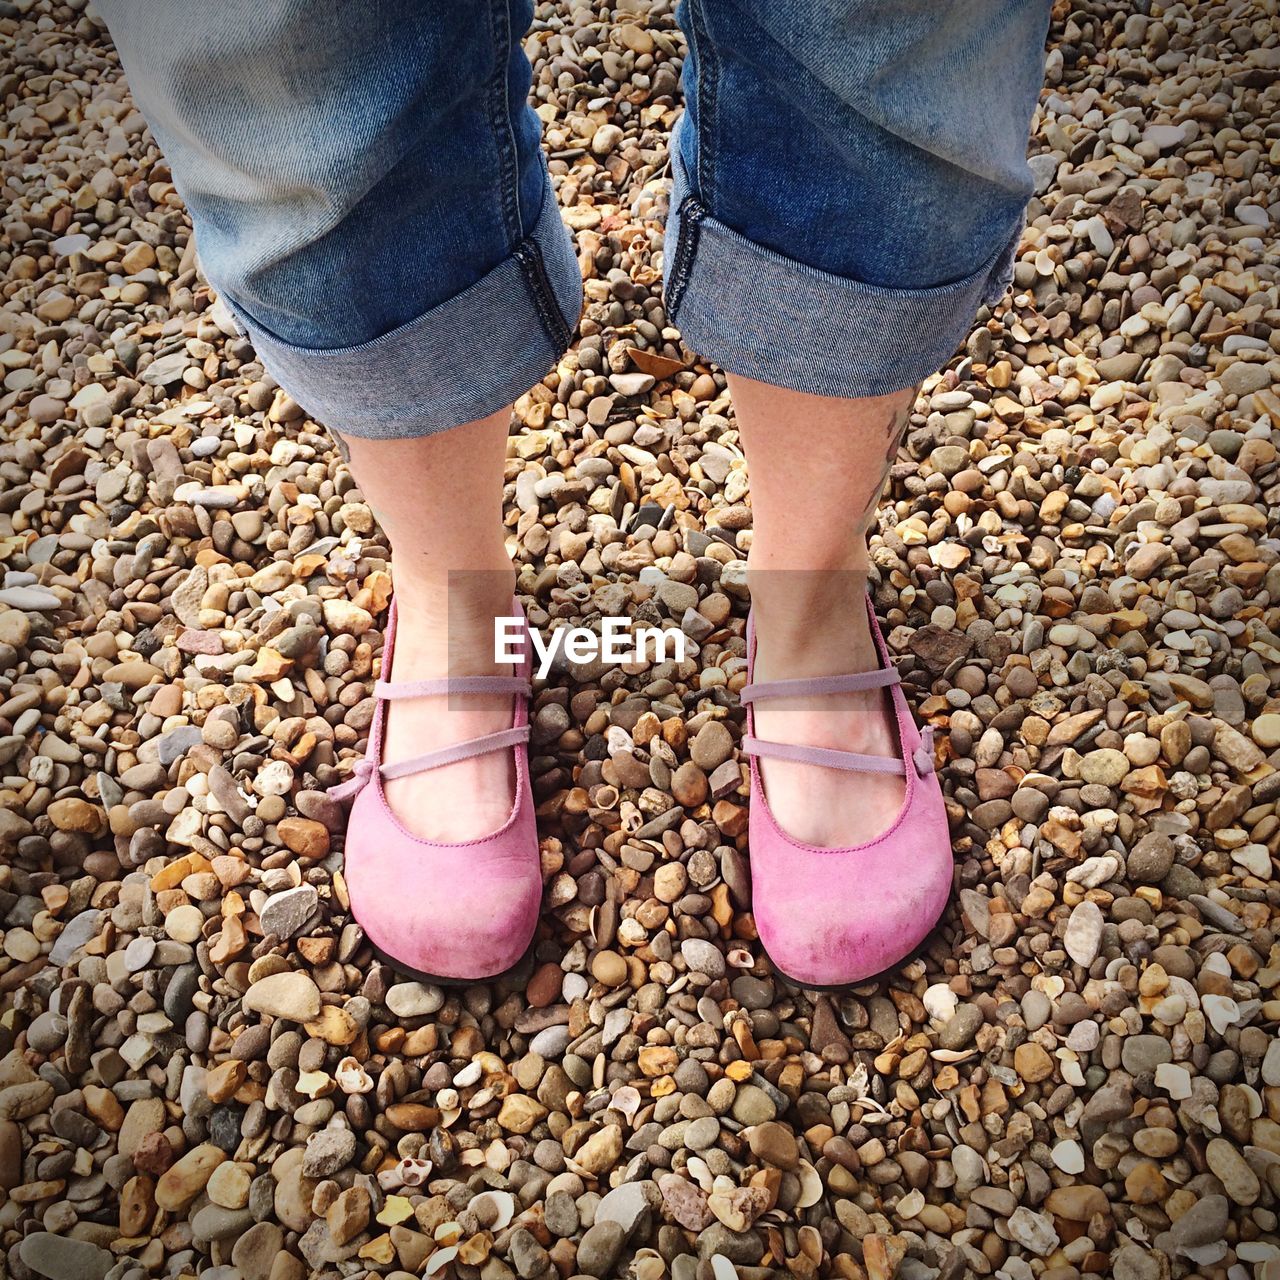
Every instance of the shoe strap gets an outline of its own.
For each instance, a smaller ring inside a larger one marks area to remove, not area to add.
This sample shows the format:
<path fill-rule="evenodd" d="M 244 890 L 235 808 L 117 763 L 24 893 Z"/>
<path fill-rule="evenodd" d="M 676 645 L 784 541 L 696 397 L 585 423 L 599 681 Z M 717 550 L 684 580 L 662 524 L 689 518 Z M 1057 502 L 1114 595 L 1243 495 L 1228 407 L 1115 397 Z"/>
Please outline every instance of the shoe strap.
<path fill-rule="evenodd" d="M 773 742 L 748 735 L 742 739 L 741 748 L 744 753 L 758 757 L 774 758 L 798 763 L 858 772 L 905 775 L 905 765 L 897 758 L 866 755 L 842 750 Z"/>
<path fill-rule="evenodd" d="M 374 775 L 380 773 L 384 781 L 391 780 L 439 768 L 453 763 L 524 743 L 530 737 L 530 725 L 524 724 L 490 734 L 481 736 L 398 762 L 378 766 L 366 757 L 357 763 L 350 779 L 329 791 L 329 795 L 338 800 L 352 799 Z"/>
<path fill-rule="evenodd" d="M 427 771 L 525 742 L 529 739 L 530 727 L 526 724 L 468 740 L 398 762 L 382 765 L 380 771 L 385 781 Z"/>
<path fill-rule="evenodd" d="M 888 667 L 869 672 L 748 683 L 739 693 L 741 703 L 770 698 L 797 697 L 854 692 L 886 687 L 901 683 L 901 677 L 896 668 Z"/>
<path fill-rule="evenodd" d="M 745 754 L 849 771 L 906 776 L 905 762 L 899 758 L 868 755 L 840 750 L 774 742 L 747 735 L 741 741 L 741 749 Z M 932 726 L 926 726 L 921 732 L 921 743 L 911 754 L 911 761 L 918 775 L 923 779 L 935 770 Z"/>
<path fill-rule="evenodd" d="M 433 696 L 501 694 L 531 695 L 531 684 L 526 678 L 512 676 L 470 676 L 403 682 L 375 681 L 374 696 L 388 701 Z"/>

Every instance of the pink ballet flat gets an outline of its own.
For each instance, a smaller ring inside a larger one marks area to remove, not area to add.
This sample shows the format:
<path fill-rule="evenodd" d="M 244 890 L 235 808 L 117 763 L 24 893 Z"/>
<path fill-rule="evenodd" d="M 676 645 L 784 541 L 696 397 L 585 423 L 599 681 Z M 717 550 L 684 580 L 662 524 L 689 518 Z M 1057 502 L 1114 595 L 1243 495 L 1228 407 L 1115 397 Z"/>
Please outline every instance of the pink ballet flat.
<path fill-rule="evenodd" d="M 524 746 L 528 739 L 529 651 L 527 644 L 519 675 L 452 678 L 394 684 L 380 678 L 374 689 L 378 702 L 370 732 L 366 757 L 356 765 L 354 776 L 328 793 L 351 804 L 345 846 L 345 875 L 353 914 L 376 953 L 398 970 L 425 981 L 456 984 L 488 980 L 514 967 L 530 947 L 537 924 L 542 890 L 534 807 Z M 485 753 L 508 749 L 514 750 L 516 782 L 514 803 L 504 824 L 490 835 L 467 842 L 443 843 L 420 838 L 406 829 L 388 806 L 383 781 L 411 775 Z M 435 695 L 512 693 L 513 727 L 392 764 L 381 764 L 387 700 Z M 382 655 L 382 673 L 390 675 L 397 611 L 392 601 Z"/>
<path fill-rule="evenodd" d="M 953 862 L 946 812 L 934 765 L 931 731 L 918 732 L 868 598 L 871 631 L 881 658 L 881 669 L 869 673 L 750 683 L 740 693 L 748 713 L 742 751 L 751 757 L 749 839 L 754 915 L 760 941 L 775 970 L 794 985 L 808 989 L 840 989 L 878 975 L 910 956 L 929 935 L 946 907 L 952 884 Z M 843 770 L 905 774 L 905 800 L 894 825 L 871 842 L 844 848 L 821 848 L 798 842 L 781 830 L 768 804 L 758 759 L 773 758 Z M 755 738 L 752 703 L 761 699 L 832 694 L 875 688 L 890 689 L 904 760 L 843 751 L 778 743 Z M 748 677 L 755 661 L 754 632 L 748 620 Z"/>

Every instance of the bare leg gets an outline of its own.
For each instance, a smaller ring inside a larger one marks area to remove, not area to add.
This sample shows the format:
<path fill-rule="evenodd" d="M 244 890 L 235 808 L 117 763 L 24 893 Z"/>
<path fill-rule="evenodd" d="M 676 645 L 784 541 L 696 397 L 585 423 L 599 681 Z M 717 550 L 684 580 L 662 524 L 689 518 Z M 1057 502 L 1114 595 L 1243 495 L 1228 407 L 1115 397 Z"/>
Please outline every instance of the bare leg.
<path fill-rule="evenodd" d="M 750 470 L 753 529 L 749 568 L 757 646 L 755 678 L 761 681 L 874 670 L 879 664 L 863 603 L 868 563 L 866 536 L 889 469 L 897 454 L 914 399 L 913 388 L 870 399 L 833 399 L 779 388 L 731 374 L 729 384 Z M 783 830 L 798 840 L 824 848 L 865 842 L 891 826 L 902 806 L 904 783 L 892 775 L 859 774 L 776 760 L 761 761 L 769 803 Z M 885 756 L 901 753 L 889 698 L 882 690 L 799 701 L 761 701 L 755 708 L 756 733 L 764 739 Z"/>
<path fill-rule="evenodd" d="M 493 618 L 511 613 L 513 570 L 502 539 L 501 481 L 510 413 L 507 408 L 486 418 L 428 437 L 381 441 L 347 438 L 351 469 L 392 544 L 398 627 L 393 669 L 382 677 L 399 682 L 463 675 L 511 674 L 511 669 L 494 665 Z M 390 805 L 411 832 L 437 840 L 463 841 L 481 837 L 504 825 L 515 796 L 511 753 L 503 750 L 384 784 Z M 383 761 L 391 763 L 511 726 L 511 699 L 496 696 L 450 699 L 439 696 L 391 703 Z"/>

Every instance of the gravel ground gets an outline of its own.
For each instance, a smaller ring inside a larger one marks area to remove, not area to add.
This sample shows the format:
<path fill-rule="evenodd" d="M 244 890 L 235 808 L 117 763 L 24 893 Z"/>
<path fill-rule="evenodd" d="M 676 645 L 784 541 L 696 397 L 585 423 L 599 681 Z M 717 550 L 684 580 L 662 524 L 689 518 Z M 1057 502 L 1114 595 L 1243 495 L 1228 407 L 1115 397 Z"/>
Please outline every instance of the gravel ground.
<path fill-rule="evenodd" d="M 876 601 L 920 716 L 937 728 L 959 889 L 933 945 L 885 983 L 833 998 L 792 991 L 771 978 L 751 925 L 740 736 L 749 486 L 723 376 L 682 347 L 659 296 L 660 221 L 683 43 L 666 4 L 542 5 L 527 43 L 561 205 L 577 237 L 588 299 L 578 344 L 518 406 L 505 477 L 509 541 L 532 620 L 544 626 L 622 612 L 684 628 L 697 656 L 683 664 L 556 671 L 536 696 L 531 757 L 542 821 L 547 910 L 535 957 L 516 979 L 457 992 L 406 982 L 373 960 L 346 906 L 339 808 L 324 794 L 362 750 L 390 582 L 385 541 L 328 436 L 268 379 L 197 272 L 188 222 L 103 31 L 80 2 L 0 4 L 0 90 L 5 102 L 0 421 L 0 1271 L 16 1280 L 276 1280 L 376 1276 L 888 1277 L 1280 1275 L 1280 953 L 1275 940 L 1280 783 L 1280 397 L 1275 168 L 1280 158 L 1280 35 L 1273 3 L 1058 5 L 1032 159 L 1038 186 L 1011 293 L 921 394 L 875 533 Z"/>

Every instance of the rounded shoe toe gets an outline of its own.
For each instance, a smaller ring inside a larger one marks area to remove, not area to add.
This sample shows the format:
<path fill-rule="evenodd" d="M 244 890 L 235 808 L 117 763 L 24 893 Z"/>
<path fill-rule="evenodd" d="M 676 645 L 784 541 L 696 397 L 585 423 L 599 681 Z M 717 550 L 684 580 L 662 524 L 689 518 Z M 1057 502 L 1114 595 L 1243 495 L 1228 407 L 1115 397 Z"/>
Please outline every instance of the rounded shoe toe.
<path fill-rule="evenodd" d="M 522 821 L 488 839 L 460 846 L 439 845 L 386 830 L 375 812 L 364 825 L 354 810 L 345 852 L 347 882 L 353 914 L 369 941 L 392 962 L 420 975 L 454 981 L 480 981 L 497 976 L 517 963 L 526 951 L 536 928 L 541 896 L 539 868 L 529 851 L 536 846 L 536 835 Z"/>
<path fill-rule="evenodd" d="M 954 868 L 944 820 L 941 832 L 930 829 L 913 839 L 903 832 L 848 850 L 813 850 L 793 845 L 751 860 L 758 935 L 772 963 L 785 977 L 802 986 L 831 987 L 850 985 L 879 974 L 908 958 L 931 933 L 948 902 Z"/>

